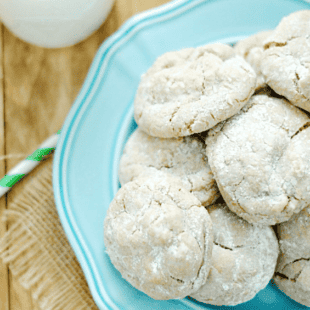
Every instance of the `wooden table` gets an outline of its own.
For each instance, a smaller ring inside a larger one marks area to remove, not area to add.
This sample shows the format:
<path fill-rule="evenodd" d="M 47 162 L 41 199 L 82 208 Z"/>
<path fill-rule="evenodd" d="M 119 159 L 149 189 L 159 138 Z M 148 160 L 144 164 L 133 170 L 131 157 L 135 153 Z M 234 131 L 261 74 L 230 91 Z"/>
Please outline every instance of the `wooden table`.
<path fill-rule="evenodd" d="M 1 79 L 0 88 L 0 156 L 13 155 L 4 160 L 0 160 L 0 178 L 23 158 L 37 148 L 41 142 L 61 128 L 68 112 L 82 85 L 89 68 L 98 48 L 105 39 L 116 31 L 128 18 L 137 13 L 168 2 L 167 0 L 116 0 L 115 4 L 105 23 L 90 37 L 84 41 L 74 46 L 60 49 L 46 49 L 27 44 L 14 36 L 0 23 L 0 75 Z M 0 310 L 35 310 L 40 309 L 31 298 L 31 293 L 23 288 L 9 271 L 8 267 L 0 262 Z M 6 208 L 9 208 L 15 196 L 23 187 L 22 181 L 12 191 L 0 200 L 0 217 Z M 0 221 L 0 237 L 8 228 Z"/>

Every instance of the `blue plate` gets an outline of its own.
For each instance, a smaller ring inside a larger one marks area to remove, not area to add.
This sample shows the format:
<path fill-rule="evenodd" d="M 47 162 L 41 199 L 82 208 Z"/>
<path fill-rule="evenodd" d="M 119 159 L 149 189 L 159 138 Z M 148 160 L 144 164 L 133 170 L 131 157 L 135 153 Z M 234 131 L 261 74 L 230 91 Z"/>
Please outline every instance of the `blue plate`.
<path fill-rule="evenodd" d="M 274 28 L 283 17 L 294 11 L 310 8 L 310 4 L 304 1 L 290 0 L 192 0 L 175 1 L 133 17 L 118 31 L 104 42 L 97 53 L 84 84 L 64 124 L 55 155 L 53 181 L 56 203 L 62 225 L 82 267 L 95 301 L 100 309 L 220 309 L 216 307 L 202 304 L 188 298 L 181 300 L 157 301 L 138 291 L 125 281 L 111 263 L 105 251 L 103 240 L 103 221 L 110 202 L 119 188 L 118 175 L 118 165 L 122 150 L 127 138 L 135 127 L 132 105 L 141 74 L 145 72 L 158 56 L 168 51 L 197 46 L 216 41 L 221 42 L 232 43 L 259 31 Z M 219 307 L 223 309 L 296 309 L 305 308 L 287 297 L 275 287 L 270 284 L 251 301 L 235 307 Z"/>

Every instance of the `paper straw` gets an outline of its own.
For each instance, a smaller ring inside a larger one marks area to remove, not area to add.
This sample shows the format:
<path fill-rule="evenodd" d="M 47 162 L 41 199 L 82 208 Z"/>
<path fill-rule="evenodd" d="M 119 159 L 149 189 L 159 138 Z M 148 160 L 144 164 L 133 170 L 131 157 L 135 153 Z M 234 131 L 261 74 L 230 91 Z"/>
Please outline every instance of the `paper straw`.
<path fill-rule="evenodd" d="M 60 131 L 50 137 L 41 144 L 38 149 L 37 149 L 30 155 L 25 159 L 18 164 L 5 175 L 0 181 L 0 198 L 6 193 L 20 180 L 37 166 L 44 157 L 54 151 L 57 143 L 58 138 Z"/>

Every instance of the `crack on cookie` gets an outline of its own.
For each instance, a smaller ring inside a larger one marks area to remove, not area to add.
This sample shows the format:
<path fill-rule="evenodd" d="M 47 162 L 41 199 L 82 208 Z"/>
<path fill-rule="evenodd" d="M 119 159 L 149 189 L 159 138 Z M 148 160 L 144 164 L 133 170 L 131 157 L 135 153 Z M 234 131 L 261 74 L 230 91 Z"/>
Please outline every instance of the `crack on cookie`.
<path fill-rule="evenodd" d="M 277 276 L 283 279 L 293 281 L 291 282 L 296 282 L 301 274 L 303 270 L 301 267 L 301 269 L 298 273 L 297 272 L 293 278 L 291 278 L 286 275 L 285 274 L 278 271 L 275 272 L 275 276 Z M 284 269 L 290 266 L 299 261 L 310 261 L 310 258 L 298 258 L 300 259 L 296 259 L 284 265 L 281 269 L 283 272 L 284 270 Z"/>
<path fill-rule="evenodd" d="M 161 219 L 162 214 L 159 214 L 153 221 L 149 223 L 149 226 L 153 226 L 151 225 L 154 224 L 160 217 Z"/>
<path fill-rule="evenodd" d="M 224 246 L 224 245 L 217 242 L 213 241 L 214 244 L 221 247 L 221 248 L 226 249 L 231 251 L 235 251 L 234 250 L 247 247 L 247 248 L 251 248 L 255 249 L 256 248 L 250 245 L 249 246 L 241 245 L 237 245 L 232 247 Z"/>
<path fill-rule="evenodd" d="M 282 271 L 283 270 L 290 265 L 291 265 L 299 261 L 310 261 L 310 258 L 298 258 L 300 259 L 296 259 L 288 263 L 282 267 Z"/>
<path fill-rule="evenodd" d="M 293 277 L 295 278 L 291 278 L 282 273 L 279 272 L 275 272 L 275 276 L 277 276 L 283 279 L 288 280 L 292 282 L 297 283 L 295 282 L 299 279 L 298 278 L 302 272 L 302 270 L 301 270 Z"/>
<path fill-rule="evenodd" d="M 280 42 L 274 42 L 276 41 L 270 42 L 264 45 L 264 48 L 265 50 L 271 47 L 282 47 L 288 45 L 289 42 L 297 38 L 300 38 L 300 36 L 293 36 L 289 38 L 284 43 Z M 308 37 L 309 36 L 306 36 L 306 40 Z"/>
<path fill-rule="evenodd" d="M 165 165 L 158 170 L 162 171 L 163 168 L 170 169 L 174 168 L 174 166 L 172 165 L 170 166 L 167 164 Z"/>
<path fill-rule="evenodd" d="M 189 176 L 187 176 L 187 180 L 190 184 L 190 188 L 191 186 L 190 191 L 191 193 L 194 189 L 194 186 L 192 181 L 191 180 Z"/>
<path fill-rule="evenodd" d="M 241 181 L 233 185 L 236 187 L 238 187 L 245 179 L 245 178 L 243 175 Z M 237 190 L 236 188 L 235 191 Z"/>
<path fill-rule="evenodd" d="M 299 77 L 298 75 L 295 71 L 295 78 L 292 79 L 293 82 L 295 86 L 296 92 L 304 97 L 300 90 L 299 83 L 298 85 Z"/>
<path fill-rule="evenodd" d="M 270 42 L 266 44 L 265 44 L 264 48 L 265 50 L 270 48 L 271 47 L 282 47 L 287 45 L 287 42 L 282 43 L 278 42 Z"/>
<path fill-rule="evenodd" d="M 278 277 L 282 278 L 283 279 L 293 281 L 291 282 L 296 282 L 296 280 L 291 279 L 284 274 L 279 272 L 275 272 L 275 276 Z"/>
<path fill-rule="evenodd" d="M 192 131 L 192 127 L 193 125 L 196 121 L 196 119 L 197 115 L 196 114 L 194 118 L 193 116 L 193 120 L 192 118 L 189 122 L 185 123 L 185 125 L 190 133 L 194 132 Z"/>
<path fill-rule="evenodd" d="M 198 245 L 201 252 L 203 258 L 201 262 L 200 266 L 197 272 L 197 276 L 196 279 L 199 278 L 201 268 L 205 265 L 205 253 L 207 249 L 206 238 L 206 234 L 204 229 L 203 236 L 203 241 L 201 246 L 200 242 L 197 239 L 196 234 L 192 235 L 196 241 L 196 242 Z M 194 286 L 194 282 L 190 282 L 192 283 L 192 290 Z"/>
<path fill-rule="evenodd" d="M 292 197 L 287 196 L 288 202 L 287 203 L 282 210 L 281 214 L 282 212 L 283 214 L 286 210 L 291 201 Z M 283 190 L 283 185 L 282 188 Z"/>
<path fill-rule="evenodd" d="M 310 261 L 310 258 L 300 258 L 295 260 L 291 263 L 293 263 L 304 260 L 305 261 Z"/>
<path fill-rule="evenodd" d="M 226 249 L 232 251 L 233 251 L 233 248 L 228 247 L 214 241 L 213 242 L 214 244 L 221 247 L 221 248 Z"/>
<path fill-rule="evenodd" d="M 199 277 L 200 271 L 203 266 L 205 262 L 205 260 L 203 259 L 199 268 L 197 272 L 197 279 Z M 202 254 L 204 258 L 204 253 L 205 255 L 204 250 Z M 199 246 L 200 248 L 200 245 Z"/>
<path fill-rule="evenodd" d="M 249 101 L 249 100 L 252 96 L 254 93 L 255 89 L 253 89 L 252 92 L 250 92 L 248 96 L 245 98 L 241 100 L 236 99 L 236 102 L 241 103 L 243 103 Z"/>
<path fill-rule="evenodd" d="M 241 67 L 243 70 L 244 71 L 249 74 L 251 73 L 246 67 L 242 65 Z M 257 78 L 257 74 L 254 70 L 256 76 Z M 243 101 L 242 100 L 242 102 L 243 102 Z"/>
<path fill-rule="evenodd" d="M 123 196 L 121 199 L 122 206 L 123 208 L 123 212 L 120 213 L 125 213 L 129 214 L 126 208 L 125 200 Z"/>
<path fill-rule="evenodd" d="M 281 56 L 279 54 L 275 53 L 271 53 L 267 55 L 269 56 L 267 57 L 272 57 L 272 56 L 280 58 Z M 268 76 L 266 77 L 265 78 L 268 84 Z"/>
<path fill-rule="evenodd" d="M 293 138 L 294 137 L 304 130 L 310 127 L 310 121 L 308 122 L 307 122 L 294 133 L 291 137 L 292 140 Z"/>
<path fill-rule="evenodd" d="M 156 199 L 152 199 L 152 201 L 156 202 L 160 207 L 162 206 L 162 202 Z"/>
<path fill-rule="evenodd" d="M 250 214 L 246 211 L 245 210 L 241 205 L 238 198 L 236 196 L 234 191 L 234 197 L 238 205 L 239 209 L 241 209 L 242 212 L 247 215 L 248 214 Z"/>
<path fill-rule="evenodd" d="M 184 281 L 180 279 L 170 276 L 170 278 L 171 278 L 179 283 L 185 284 L 184 283 Z"/>
<path fill-rule="evenodd" d="M 170 193 L 170 185 L 167 189 L 167 192 L 165 194 L 178 206 L 181 210 L 185 210 L 180 207 L 179 206 L 179 202 L 176 200 L 175 199 Z M 189 209 L 194 206 L 196 205 L 191 205 L 190 208 L 187 209 Z M 179 188 L 179 191 L 181 191 L 181 188 Z"/>
<path fill-rule="evenodd" d="M 133 235 L 138 231 L 142 231 L 136 227 L 134 231 L 132 231 L 131 235 Z"/>
<path fill-rule="evenodd" d="M 293 280 L 297 281 L 303 270 L 300 270 L 295 276 L 293 279 Z"/>
<path fill-rule="evenodd" d="M 179 111 L 180 107 L 181 106 L 178 106 L 173 113 L 172 113 L 170 118 L 169 120 L 170 124 L 178 111 Z"/>
<path fill-rule="evenodd" d="M 240 116 L 244 113 L 246 113 L 253 108 L 258 105 L 263 105 L 263 104 L 259 102 L 253 102 L 255 101 L 248 103 L 243 107 L 242 108 L 236 115 Z"/>
<path fill-rule="evenodd" d="M 205 245 L 206 235 L 205 230 L 204 228 L 203 236 L 203 240 L 202 245 L 199 241 L 198 239 L 197 241 L 196 235 L 193 235 L 193 236 L 197 243 L 201 251 L 203 256 L 204 256 L 205 252 Z M 199 273 L 200 268 L 201 270 L 201 265 L 200 267 L 198 271 L 198 275 Z M 204 260 L 205 259 L 203 259 L 201 264 L 203 264 Z M 205 229 L 205 226 L 204 227 Z"/>
<path fill-rule="evenodd" d="M 231 141 L 231 139 L 222 129 L 221 133 L 230 141 L 234 144 L 235 144 L 239 147 L 232 139 Z"/>

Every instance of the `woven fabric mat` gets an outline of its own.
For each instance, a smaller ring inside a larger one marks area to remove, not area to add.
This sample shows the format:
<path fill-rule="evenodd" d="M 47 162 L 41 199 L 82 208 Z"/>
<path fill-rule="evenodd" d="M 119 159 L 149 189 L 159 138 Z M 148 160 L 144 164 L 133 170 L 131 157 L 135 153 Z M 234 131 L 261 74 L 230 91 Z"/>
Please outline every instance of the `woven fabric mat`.
<path fill-rule="evenodd" d="M 23 287 L 30 290 L 34 299 L 42 310 L 71 310 L 98 309 L 92 298 L 86 281 L 80 266 L 62 228 L 54 202 L 52 183 L 52 158 L 42 163 L 31 178 L 24 181 L 28 183 L 5 212 L 4 220 L 8 223 L 8 231 L 0 241 L 0 256 L 4 263 L 8 264 L 11 272 L 20 282 Z"/>

